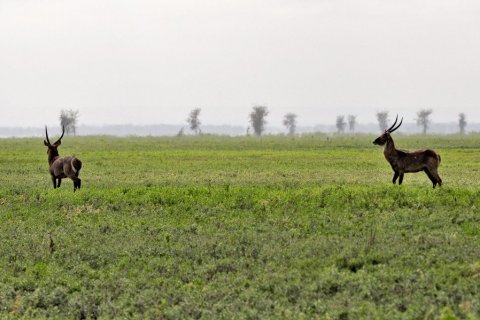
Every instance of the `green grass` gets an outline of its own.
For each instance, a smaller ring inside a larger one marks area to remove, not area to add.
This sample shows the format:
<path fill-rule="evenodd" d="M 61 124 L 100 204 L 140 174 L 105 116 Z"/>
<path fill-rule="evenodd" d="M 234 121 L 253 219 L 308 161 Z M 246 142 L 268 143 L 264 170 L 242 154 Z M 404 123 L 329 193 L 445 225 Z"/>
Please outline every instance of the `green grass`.
<path fill-rule="evenodd" d="M 397 147 L 404 149 L 433 148 L 443 157 L 439 171 L 445 186 L 434 190 L 424 173 L 406 174 L 403 186 L 391 185 L 392 172 L 380 149 L 370 143 L 375 137 L 370 135 L 346 136 L 307 135 L 296 139 L 274 136 L 261 138 L 204 136 L 200 137 L 158 138 L 66 137 L 59 150 L 61 155 L 77 155 L 84 163 L 81 175 L 83 188 L 74 194 L 71 181 L 64 180 L 61 189 L 54 190 L 49 179 L 46 150 L 41 139 L 0 139 L 0 318 L 71 318 L 178 319 L 182 318 L 311 319 L 479 319 L 480 313 L 480 136 L 395 136 Z"/>

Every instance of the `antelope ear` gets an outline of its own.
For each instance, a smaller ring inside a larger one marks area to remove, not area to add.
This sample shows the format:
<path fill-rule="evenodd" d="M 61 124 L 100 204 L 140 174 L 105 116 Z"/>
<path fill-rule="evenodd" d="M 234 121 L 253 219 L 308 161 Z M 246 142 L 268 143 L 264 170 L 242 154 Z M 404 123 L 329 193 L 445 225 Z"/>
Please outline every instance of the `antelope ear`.
<path fill-rule="evenodd" d="M 49 146 L 49 143 L 48 145 L 47 141 L 44 140 L 44 144 L 45 146 Z"/>
<path fill-rule="evenodd" d="M 57 141 L 54 145 L 56 147 L 60 146 L 61 145 L 61 141 Z"/>

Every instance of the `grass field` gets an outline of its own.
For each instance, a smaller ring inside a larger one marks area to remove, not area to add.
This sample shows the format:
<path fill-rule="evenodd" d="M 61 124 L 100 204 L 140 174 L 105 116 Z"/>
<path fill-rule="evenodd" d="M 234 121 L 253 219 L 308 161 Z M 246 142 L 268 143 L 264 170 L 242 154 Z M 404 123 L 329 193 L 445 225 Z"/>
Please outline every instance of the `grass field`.
<path fill-rule="evenodd" d="M 480 135 L 426 137 L 395 134 L 397 147 L 405 149 L 434 148 L 443 158 L 439 171 L 445 186 L 434 190 L 424 173 L 406 174 L 403 186 L 391 185 L 392 172 L 380 149 L 370 142 L 376 137 L 367 135 L 334 137 L 315 135 L 298 138 L 278 137 L 218 137 L 212 136 L 168 138 L 65 137 L 59 150 L 61 155 L 76 155 L 85 163 L 81 173 L 83 189 L 73 194 L 72 181 L 64 180 L 61 189 L 54 190 L 49 177 L 46 150 L 41 139 L 0 139 L 0 318 L 143 319 L 183 319 L 187 318 L 258 319 L 480 319 Z"/>

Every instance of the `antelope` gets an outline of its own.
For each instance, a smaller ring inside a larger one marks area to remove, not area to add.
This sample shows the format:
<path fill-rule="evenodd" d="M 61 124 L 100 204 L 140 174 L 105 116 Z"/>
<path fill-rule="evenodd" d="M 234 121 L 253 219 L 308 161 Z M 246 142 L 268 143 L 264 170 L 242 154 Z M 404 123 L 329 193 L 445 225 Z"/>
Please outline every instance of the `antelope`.
<path fill-rule="evenodd" d="M 81 187 L 81 180 L 78 176 L 83 163 L 77 158 L 75 157 L 60 157 L 57 149 L 61 144 L 61 140 L 63 137 L 66 129 L 62 126 L 62 133 L 59 139 L 55 143 L 51 144 L 48 135 L 48 131 L 46 125 L 45 127 L 46 140 L 44 140 L 44 145 L 48 147 L 47 153 L 48 157 L 49 169 L 51 176 L 54 188 L 59 188 L 61 184 L 62 178 L 69 178 L 73 180 L 74 192 Z"/>
<path fill-rule="evenodd" d="M 440 187 L 442 184 L 442 180 L 438 174 L 437 170 L 442 158 L 434 151 L 430 149 L 411 152 L 404 151 L 396 149 L 391 134 L 399 128 L 403 121 L 403 117 L 400 122 L 396 127 L 398 119 L 398 114 L 393 125 L 383 133 L 383 134 L 373 141 L 374 145 L 384 146 L 384 155 L 386 159 L 390 164 L 394 172 L 393 180 L 392 181 L 394 185 L 399 178 L 399 185 L 402 184 L 405 173 L 411 173 L 424 171 L 433 184 L 434 189 L 438 183 Z"/>

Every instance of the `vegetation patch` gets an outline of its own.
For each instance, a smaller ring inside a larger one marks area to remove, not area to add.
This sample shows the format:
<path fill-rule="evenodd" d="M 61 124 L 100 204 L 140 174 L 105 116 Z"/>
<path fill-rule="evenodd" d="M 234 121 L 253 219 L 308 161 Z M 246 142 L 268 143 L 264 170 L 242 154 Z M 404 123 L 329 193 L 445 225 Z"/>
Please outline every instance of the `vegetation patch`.
<path fill-rule="evenodd" d="M 434 190 L 424 173 L 406 174 L 403 186 L 391 185 L 392 172 L 380 149 L 372 145 L 374 136 L 365 135 L 332 137 L 319 134 L 300 137 L 225 137 L 211 136 L 160 138 L 64 137 L 59 153 L 78 155 L 83 160 L 82 189 L 74 193 L 72 182 L 65 180 L 60 189 L 53 189 L 42 139 L 0 139 L 0 317 L 9 319 L 54 318 L 92 319 L 135 318 L 165 319 L 202 318 L 439 319 L 475 319 L 480 317 L 480 179 L 479 136 L 397 136 L 398 147 L 413 149 L 425 147 L 433 148 L 443 157 L 439 171 L 445 184 Z"/>

